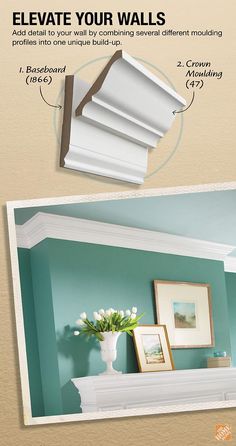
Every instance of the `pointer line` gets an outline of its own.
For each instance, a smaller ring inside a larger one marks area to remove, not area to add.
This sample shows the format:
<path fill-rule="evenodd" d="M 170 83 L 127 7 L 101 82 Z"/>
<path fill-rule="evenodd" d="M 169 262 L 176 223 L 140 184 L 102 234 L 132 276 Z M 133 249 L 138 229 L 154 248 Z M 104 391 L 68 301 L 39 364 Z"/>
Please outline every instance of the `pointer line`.
<path fill-rule="evenodd" d="M 195 96 L 195 92 L 193 90 L 193 94 L 192 99 L 190 103 L 187 108 L 184 109 L 179 111 L 173 111 L 173 114 L 179 113 L 183 113 L 184 112 L 190 108 L 194 100 Z"/>
<path fill-rule="evenodd" d="M 40 94 L 44 102 L 51 107 L 57 108 L 60 109 L 63 107 L 60 105 L 53 105 L 48 103 L 45 99 L 42 93 L 42 88 L 40 85 Z"/>

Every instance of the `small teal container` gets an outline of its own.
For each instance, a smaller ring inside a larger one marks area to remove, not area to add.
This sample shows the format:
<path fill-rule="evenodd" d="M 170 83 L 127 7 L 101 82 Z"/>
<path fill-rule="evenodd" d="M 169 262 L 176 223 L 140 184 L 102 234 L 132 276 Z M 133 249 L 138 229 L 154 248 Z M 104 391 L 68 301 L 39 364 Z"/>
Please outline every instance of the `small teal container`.
<path fill-rule="evenodd" d="M 226 351 L 218 351 L 214 352 L 214 357 L 226 357 L 227 355 Z"/>

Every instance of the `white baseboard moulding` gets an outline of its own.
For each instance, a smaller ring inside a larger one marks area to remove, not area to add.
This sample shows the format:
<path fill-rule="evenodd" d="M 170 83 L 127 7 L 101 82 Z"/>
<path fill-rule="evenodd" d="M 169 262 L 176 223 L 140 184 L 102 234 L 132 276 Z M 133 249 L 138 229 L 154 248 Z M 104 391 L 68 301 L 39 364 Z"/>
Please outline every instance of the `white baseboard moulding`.
<path fill-rule="evenodd" d="M 218 368 L 216 369 L 202 369 L 180 370 L 161 372 L 124 374 L 112 376 L 93 376 L 78 378 L 74 378 L 71 380 L 77 389 L 80 395 L 82 413 L 119 410 L 129 409 L 159 407 L 163 406 L 202 403 L 218 402 L 223 401 L 236 400 L 236 368 Z"/>
<path fill-rule="evenodd" d="M 78 218 L 47 213 L 39 212 L 22 225 L 16 225 L 17 247 L 30 249 L 34 246 L 47 238 L 66 240 L 112 246 L 155 252 L 221 261 L 224 262 L 224 269 L 228 272 L 236 272 L 236 258 L 230 255 L 236 248 L 232 245 L 217 243 L 170 234 L 131 227 L 112 224 Z"/>
<path fill-rule="evenodd" d="M 123 51 L 118 50 L 112 57 L 92 86 L 75 76 L 66 76 L 65 85 L 64 114 L 62 130 L 60 165 L 70 169 L 91 173 L 138 184 L 142 184 L 147 171 L 148 149 L 155 148 L 158 142 L 170 128 L 175 118 L 174 111 L 180 111 L 187 102 L 171 88 L 134 59 Z"/>

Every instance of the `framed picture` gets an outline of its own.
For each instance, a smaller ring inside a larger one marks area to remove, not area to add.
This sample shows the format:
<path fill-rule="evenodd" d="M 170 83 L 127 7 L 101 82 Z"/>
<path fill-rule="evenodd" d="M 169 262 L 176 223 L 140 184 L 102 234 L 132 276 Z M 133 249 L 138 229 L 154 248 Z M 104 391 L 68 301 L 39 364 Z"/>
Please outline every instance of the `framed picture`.
<path fill-rule="evenodd" d="M 133 330 L 135 348 L 140 372 L 148 372 L 174 370 L 174 365 L 167 332 L 165 325 L 141 325 Z"/>
<path fill-rule="evenodd" d="M 209 284 L 155 280 L 154 283 L 157 319 L 158 323 L 166 325 L 170 342 L 171 348 L 205 348 L 214 346 L 214 338 L 212 314 L 211 293 Z"/>

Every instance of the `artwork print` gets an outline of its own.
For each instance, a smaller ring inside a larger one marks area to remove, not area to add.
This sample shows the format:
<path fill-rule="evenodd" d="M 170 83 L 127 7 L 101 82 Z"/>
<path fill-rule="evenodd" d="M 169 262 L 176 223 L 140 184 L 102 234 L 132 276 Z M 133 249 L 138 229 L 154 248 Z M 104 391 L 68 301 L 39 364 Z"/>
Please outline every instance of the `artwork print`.
<path fill-rule="evenodd" d="M 189 302 L 179 302 L 175 301 L 173 302 L 173 306 L 174 320 L 175 328 L 184 329 L 188 328 L 189 329 L 197 328 L 196 327 L 196 308 L 195 303 Z"/>
<path fill-rule="evenodd" d="M 164 363 L 165 361 L 163 351 L 159 334 L 142 334 L 141 336 L 142 344 L 145 356 L 146 364 L 153 364 Z"/>

